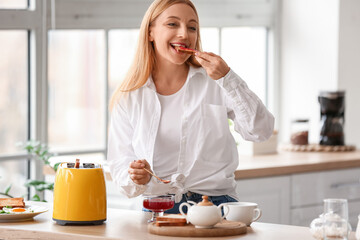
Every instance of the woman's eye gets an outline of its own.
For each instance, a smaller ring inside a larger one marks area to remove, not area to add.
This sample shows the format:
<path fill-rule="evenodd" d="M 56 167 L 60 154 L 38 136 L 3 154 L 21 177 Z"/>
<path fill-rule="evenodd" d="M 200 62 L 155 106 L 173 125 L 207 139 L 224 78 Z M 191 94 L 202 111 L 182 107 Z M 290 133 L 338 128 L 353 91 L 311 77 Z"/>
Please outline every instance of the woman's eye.
<path fill-rule="evenodd" d="M 195 31 L 198 29 L 195 27 L 189 27 L 190 30 Z"/>
<path fill-rule="evenodd" d="M 168 23 L 168 26 L 174 27 L 175 25 L 176 27 L 176 23 Z"/>

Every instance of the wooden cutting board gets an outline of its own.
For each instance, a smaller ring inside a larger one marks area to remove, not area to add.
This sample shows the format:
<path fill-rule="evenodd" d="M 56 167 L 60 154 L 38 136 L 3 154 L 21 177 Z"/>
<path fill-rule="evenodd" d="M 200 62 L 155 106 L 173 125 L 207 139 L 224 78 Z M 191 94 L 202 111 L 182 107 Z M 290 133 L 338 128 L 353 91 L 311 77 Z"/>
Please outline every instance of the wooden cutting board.
<path fill-rule="evenodd" d="M 217 224 L 212 228 L 207 229 L 201 228 L 195 228 L 195 225 L 190 224 L 183 226 L 157 226 L 153 223 L 148 225 L 148 231 L 153 234 L 165 236 L 191 237 L 213 237 L 230 236 L 244 234 L 247 232 L 247 227 L 245 223 L 224 220 Z"/>

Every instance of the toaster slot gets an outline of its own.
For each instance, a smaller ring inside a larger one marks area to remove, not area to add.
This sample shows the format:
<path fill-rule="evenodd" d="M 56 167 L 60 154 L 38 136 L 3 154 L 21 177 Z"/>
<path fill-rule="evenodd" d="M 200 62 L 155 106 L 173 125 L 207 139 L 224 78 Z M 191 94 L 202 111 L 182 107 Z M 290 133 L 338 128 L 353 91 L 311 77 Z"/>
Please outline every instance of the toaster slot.
<path fill-rule="evenodd" d="M 67 168 L 74 168 L 75 164 L 76 163 L 67 163 Z"/>
<path fill-rule="evenodd" d="M 93 163 L 82 163 L 81 165 L 79 161 L 74 162 L 76 163 L 70 162 L 66 163 L 66 167 L 69 168 L 88 168 L 86 169 L 93 168 L 98 168 L 98 166 Z"/>
<path fill-rule="evenodd" d="M 83 163 L 83 168 L 95 168 L 95 164 L 93 163 Z"/>

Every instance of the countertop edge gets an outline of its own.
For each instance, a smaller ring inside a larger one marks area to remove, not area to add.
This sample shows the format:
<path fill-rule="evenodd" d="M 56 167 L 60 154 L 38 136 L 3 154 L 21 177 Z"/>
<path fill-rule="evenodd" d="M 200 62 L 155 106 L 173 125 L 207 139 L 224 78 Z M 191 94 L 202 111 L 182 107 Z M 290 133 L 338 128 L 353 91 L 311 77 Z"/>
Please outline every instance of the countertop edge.
<path fill-rule="evenodd" d="M 302 164 L 287 166 L 280 166 L 268 167 L 249 169 L 237 169 L 235 172 L 235 180 L 245 179 L 266 177 L 270 177 L 295 174 L 315 172 L 318 171 L 326 171 L 344 169 L 356 167 L 360 167 L 360 160 L 356 160 L 352 160 L 337 162 L 336 161 L 332 162 L 310 163 L 306 164 Z"/>
<path fill-rule="evenodd" d="M 360 167 L 360 150 L 338 153 L 319 153 L 309 152 L 305 153 L 291 152 L 280 152 L 276 154 L 258 156 L 248 157 L 241 157 L 240 155 L 239 165 L 235 173 L 235 180 L 258 178 L 267 177 L 284 176 L 292 174 L 307 173 L 319 171 L 326 171 L 344 169 L 356 167 Z M 55 173 L 51 167 L 46 165 L 43 169 L 43 175 L 54 175 Z M 110 173 L 105 169 L 105 174 L 106 180 L 112 181 Z"/>

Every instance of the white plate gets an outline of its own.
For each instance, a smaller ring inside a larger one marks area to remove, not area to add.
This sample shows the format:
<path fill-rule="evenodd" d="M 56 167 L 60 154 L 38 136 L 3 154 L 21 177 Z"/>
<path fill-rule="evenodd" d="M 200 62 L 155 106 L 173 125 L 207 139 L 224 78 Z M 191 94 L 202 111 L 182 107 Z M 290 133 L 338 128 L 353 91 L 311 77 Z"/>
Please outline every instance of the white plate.
<path fill-rule="evenodd" d="M 49 210 L 47 207 L 41 205 L 44 205 L 40 202 L 32 201 L 25 201 L 25 207 L 26 209 L 30 208 L 34 211 L 30 213 L 16 213 L 4 214 L 0 214 L 0 222 L 12 222 L 25 221 L 32 220 L 34 216 L 45 212 Z"/>

